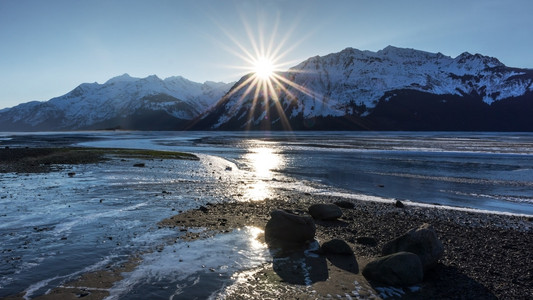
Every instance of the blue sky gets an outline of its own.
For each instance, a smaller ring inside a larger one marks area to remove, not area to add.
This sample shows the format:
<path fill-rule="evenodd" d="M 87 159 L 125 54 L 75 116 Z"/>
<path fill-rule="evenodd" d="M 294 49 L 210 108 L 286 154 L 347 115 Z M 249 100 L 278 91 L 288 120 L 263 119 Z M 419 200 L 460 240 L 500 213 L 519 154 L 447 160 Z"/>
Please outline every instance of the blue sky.
<path fill-rule="evenodd" d="M 280 46 L 281 62 L 287 62 L 285 69 L 312 56 L 337 52 L 347 47 L 376 51 L 390 45 L 441 53 L 454 57 L 465 51 L 496 57 L 508 66 L 533 68 L 533 0 L 502 1 L 484 0 L 457 1 L 401 0 L 334 0 L 330 1 L 278 0 L 267 1 L 241 0 L 140 1 L 132 0 L 0 0 L 0 109 L 33 100 L 45 100 L 62 95 L 84 82 L 104 82 L 110 78 L 125 73 L 135 77 L 144 77 L 154 74 L 162 78 L 179 75 L 194 81 L 237 81 L 246 71 L 241 68 L 250 65 L 243 57 L 245 50 L 253 54 L 253 43 L 266 49 L 272 40 L 272 49 Z"/>

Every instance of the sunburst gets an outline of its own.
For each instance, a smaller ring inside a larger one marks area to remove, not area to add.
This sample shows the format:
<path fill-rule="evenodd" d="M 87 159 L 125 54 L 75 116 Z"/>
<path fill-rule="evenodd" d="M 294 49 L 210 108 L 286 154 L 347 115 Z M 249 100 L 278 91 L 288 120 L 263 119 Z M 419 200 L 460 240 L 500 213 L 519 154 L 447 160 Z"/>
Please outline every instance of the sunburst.
<path fill-rule="evenodd" d="M 227 50 L 243 60 L 244 64 L 241 66 L 229 66 L 244 71 L 244 75 L 249 75 L 237 87 L 233 88 L 231 92 L 226 96 L 232 96 L 241 91 L 243 91 L 236 104 L 237 106 L 241 104 L 252 96 L 252 101 L 248 115 L 247 129 L 250 129 L 255 113 L 255 109 L 260 106 L 264 111 L 262 115 L 264 119 L 269 119 L 268 113 L 272 105 L 275 108 L 280 118 L 280 121 L 285 130 L 292 130 L 290 126 L 280 101 L 280 96 L 283 92 L 286 98 L 295 99 L 293 92 L 297 91 L 312 96 L 312 93 L 305 88 L 295 83 L 287 78 L 289 73 L 282 71 L 298 61 L 293 61 L 285 60 L 287 54 L 300 44 L 303 39 L 299 41 L 293 41 L 289 38 L 291 30 L 287 30 L 287 34 L 283 37 L 279 38 L 277 32 L 279 20 L 272 26 L 268 38 L 261 25 L 254 31 L 243 18 L 243 24 L 247 34 L 249 47 L 247 47 L 233 35 L 230 32 L 223 29 L 226 35 L 233 43 L 235 47 L 223 47 Z M 262 105 L 258 105 L 259 101 L 263 101 Z M 285 47 L 290 41 L 290 47 Z"/>
<path fill-rule="evenodd" d="M 269 58 L 265 57 L 260 57 L 254 61 L 253 67 L 255 75 L 261 79 L 264 80 L 270 80 L 274 73 L 275 69 L 274 63 Z"/>

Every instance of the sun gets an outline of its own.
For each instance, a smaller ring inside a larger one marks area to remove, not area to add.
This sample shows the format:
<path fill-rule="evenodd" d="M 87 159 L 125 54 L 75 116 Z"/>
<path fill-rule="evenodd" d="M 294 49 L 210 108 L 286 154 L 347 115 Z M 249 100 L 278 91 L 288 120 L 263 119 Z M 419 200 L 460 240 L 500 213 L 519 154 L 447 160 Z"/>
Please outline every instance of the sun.
<path fill-rule="evenodd" d="M 254 61 L 253 66 L 253 70 L 256 76 L 260 79 L 264 80 L 268 80 L 274 75 L 275 67 L 273 61 L 265 57 L 259 57 Z"/>
<path fill-rule="evenodd" d="M 314 98 L 315 94 L 310 90 L 294 82 L 295 74 L 302 71 L 286 68 L 302 61 L 298 59 L 294 60 L 287 60 L 288 54 L 300 44 L 305 37 L 299 40 L 295 40 L 289 37 L 292 30 L 287 30 L 285 36 L 278 36 L 279 18 L 275 19 L 275 23 L 268 26 L 262 24 L 262 18 L 258 18 L 258 28 L 251 27 L 244 16 L 242 17 L 244 32 L 248 38 L 241 39 L 231 31 L 219 26 L 228 39 L 232 42 L 232 46 L 221 44 L 222 48 L 239 58 L 242 64 L 227 67 L 241 70 L 241 79 L 224 97 L 228 99 L 233 96 L 237 97 L 233 107 L 225 114 L 231 119 L 233 114 L 237 113 L 243 103 L 248 109 L 247 116 L 246 131 L 257 125 L 268 127 L 276 122 L 289 131 L 292 129 L 286 114 L 294 110 L 292 103 L 297 102 L 297 95 L 301 93 Z M 270 29 L 266 34 L 265 28 Z"/>

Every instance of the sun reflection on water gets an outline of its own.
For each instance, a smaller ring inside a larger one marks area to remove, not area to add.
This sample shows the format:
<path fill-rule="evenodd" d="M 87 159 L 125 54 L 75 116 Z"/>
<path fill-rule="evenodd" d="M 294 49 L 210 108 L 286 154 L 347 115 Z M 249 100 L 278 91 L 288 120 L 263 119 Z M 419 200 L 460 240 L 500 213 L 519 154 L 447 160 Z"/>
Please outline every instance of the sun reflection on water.
<path fill-rule="evenodd" d="M 271 179 L 273 175 L 272 170 L 279 168 L 282 164 L 282 160 L 281 155 L 275 153 L 273 149 L 265 147 L 261 147 L 259 148 L 254 148 L 250 149 L 248 154 L 246 158 L 251 162 L 253 170 L 255 176 L 262 179 Z"/>
<path fill-rule="evenodd" d="M 271 180 L 274 178 L 274 170 L 278 170 L 285 164 L 281 154 L 277 153 L 274 148 L 262 146 L 263 147 L 258 147 L 250 148 L 245 156 L 245 160 L 249 163 L 254 180 L 254 182 L 250 184 L 248 189 L 246 192 L 248 198 L 255 201 L 263 200 L 272 196 Z"/>
<path fill-rule="evenodd" d="M 251 249 L 256 250 L 260 250 L 266 248 L 266 244 L 262 242 L 259 240 L 259 236 L 265 232 L 259 228 L 249 226 L 251 227 L 247 227 L 247 228 L 249 232 L 249 244 Z"/>

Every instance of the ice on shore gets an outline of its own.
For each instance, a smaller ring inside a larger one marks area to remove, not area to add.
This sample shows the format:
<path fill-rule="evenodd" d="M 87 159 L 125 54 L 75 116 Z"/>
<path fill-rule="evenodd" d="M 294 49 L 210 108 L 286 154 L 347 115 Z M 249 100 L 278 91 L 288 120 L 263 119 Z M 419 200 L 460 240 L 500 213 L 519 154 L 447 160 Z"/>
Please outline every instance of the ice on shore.
<path fill-rule="evenodd" d="M 209 238 L 190 241 L 178 240 L 173 244 L 165 246 L 162 250 L 153 252 L 142 256 L 142 263 L 131 272 L 123 274 L 125 279 L 116 283 L 110 291 L 111 295 L 106 300 L 118 299 L 140 290 L 148 297 L 157 297 L 165 295 L 164 298 L 183 297 L 191 297 L 196 293 L 205 293 L 209 291 L 218 289 L 225 285 L 236 271 L 254 268 L 271 260 L 267 246 L 256 239 L 261 230 L 254 227 L 245 227 L 225 234 L 219 234 Z M 193 288 L 198 290 L 193 292 Z"/>

